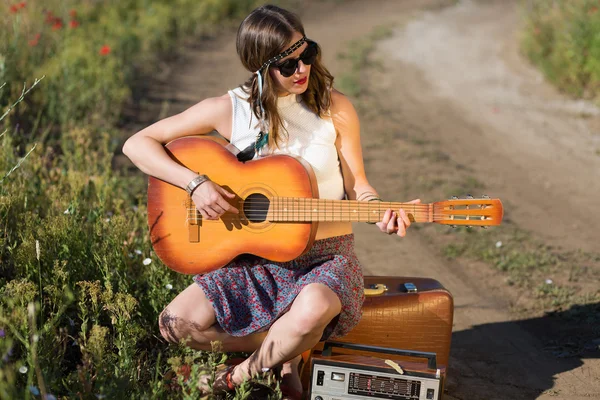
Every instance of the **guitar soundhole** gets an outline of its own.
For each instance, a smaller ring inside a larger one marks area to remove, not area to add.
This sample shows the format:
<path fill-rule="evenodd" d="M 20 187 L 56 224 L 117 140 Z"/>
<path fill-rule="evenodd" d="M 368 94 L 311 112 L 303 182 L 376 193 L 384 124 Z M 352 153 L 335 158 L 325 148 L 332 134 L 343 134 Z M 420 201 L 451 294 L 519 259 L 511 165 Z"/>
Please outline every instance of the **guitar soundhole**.
<path fill-rule="evenodd" d="M 270 202 L 268 198 L 264 195 L 259 193 L 249 195 L 244 201 L 243 210 L 245 215 L 248 220 L 255 223 L 265 222 L 269 208 Z"/>

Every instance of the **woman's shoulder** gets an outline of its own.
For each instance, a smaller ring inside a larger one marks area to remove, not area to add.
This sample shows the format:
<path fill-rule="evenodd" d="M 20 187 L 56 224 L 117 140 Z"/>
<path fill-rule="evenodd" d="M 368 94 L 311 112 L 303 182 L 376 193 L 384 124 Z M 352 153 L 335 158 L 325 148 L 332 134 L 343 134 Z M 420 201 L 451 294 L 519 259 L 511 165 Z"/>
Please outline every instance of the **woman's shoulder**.
<path fill-rule="evenodd" d="M 228 95 L 233 99 L 239 99 L 243 100 L 248 101 L 248 100 L 250 96 L 249 92 L 242 86 L 239 86 L 235 88 L 228 91 Z"/>
<path fill-rule="evenodd" d="M 336 120 L 341 118 L 346 119 L 349 117 L 353 117 L 357 115 L 356 111 L 352 103 L 348 97 L 341 92 L 335 89 L 331 89 L 331 102 L 330 111 L 332 119 Z"/>

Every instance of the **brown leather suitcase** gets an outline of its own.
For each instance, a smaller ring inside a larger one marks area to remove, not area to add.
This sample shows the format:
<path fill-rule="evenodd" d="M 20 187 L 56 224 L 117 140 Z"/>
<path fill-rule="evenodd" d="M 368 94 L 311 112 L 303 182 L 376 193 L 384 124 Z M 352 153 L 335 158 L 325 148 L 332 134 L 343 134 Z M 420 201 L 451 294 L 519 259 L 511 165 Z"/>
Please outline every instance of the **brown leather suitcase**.
<path fill-rule="evenodd" d="M 447 372 L 452 332 L 453 314 L 453 296 L 438 281 L 429 278 L 378 276 L 365 276 L 365 299 L 361 321 L 349 334 L 335 341 L 342 342 L 435 353 L 438 362 L 445 374 Z M 309 375 L 309 368 L 303 368 L 302 374 L 303 382 L 308 385 Z M 310 353 L 304 353 L 305 366 L 310 364 Z M 322 351 L 322 341 L 312 351 Z M 400 357 L 399 359 L 412 362 L 419 361 Z"/>

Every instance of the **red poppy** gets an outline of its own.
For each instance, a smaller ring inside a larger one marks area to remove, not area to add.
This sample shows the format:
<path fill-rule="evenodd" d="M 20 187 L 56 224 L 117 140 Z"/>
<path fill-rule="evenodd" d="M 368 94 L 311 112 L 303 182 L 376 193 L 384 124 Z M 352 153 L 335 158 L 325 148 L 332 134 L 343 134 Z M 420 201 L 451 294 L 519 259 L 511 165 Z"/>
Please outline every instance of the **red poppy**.
<path fill-rule="evenodd" d="M 16 5 L 20 8 L 19 9 L 26 7 L 24 6 L 26 6 L 26 2 L 21 2 Z"/>
<path fill-rule="evenodd" d="M 55 30 L 60 30 L 63 26 L 63 22 L 60 18 L 56 18 L 53 25 L 52 24 L 52 29 Z"/>
<path fill-rule="evenodd" d="M 100 55 L 105 56 L 111 53 L 111 49 L 110 46 L 106 45 L 103 45 L 100 50 L 99 53 Z"/>
<path fill-rule="evenodd" d="M 41 36 L 41 34 L 39 33 L 37 34 L 36 34 L 34 38 L 28 41 L 29 45 L 30 46 L 32 47 L 37 45 Z"/>
<path fill-rule="evenodd" d="M 79 22 L 75 20 L 71 20 L 69 24 L 70 28 L 74 29 L 78 27 L 80 24 Z"/>
<path fill-rule="evenodd" d="M 14 14 L 18 12 L 19 10 L 19 9 L 18 5 L 14 4 L 16 5 L 11 5 L 10 8 L 10 12 Z"/>
<path fill-rule="evenodd" d="M 56 18 L 53 14 L 52 11 L 47 11 L 46 16 L 46 17 L 45 21 L 50 24 L 52 24 L 54 23 Z"/>
<path fill-rule="evenodd" d="M 588 10 L 588 15 L 592 15 L 596 13 L 598 11 L 598 7 L 594 6 L 592 7 Z"/>
<path fill-rule="evenodd" d="M 69 15 L 73 18 L 75 18 L 77 15 L 77 11 L 75 9 L 71 9 L 69 12 Z"/>

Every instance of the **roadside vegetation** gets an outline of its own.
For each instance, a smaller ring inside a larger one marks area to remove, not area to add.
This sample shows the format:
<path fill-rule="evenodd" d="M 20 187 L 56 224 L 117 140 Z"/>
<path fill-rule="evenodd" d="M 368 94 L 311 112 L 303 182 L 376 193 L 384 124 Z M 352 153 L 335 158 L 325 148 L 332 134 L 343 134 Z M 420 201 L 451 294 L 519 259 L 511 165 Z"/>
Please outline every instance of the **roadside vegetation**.
<path fill-rule="evenodd" d="M 522 4 L 522 10 L 525 20 L 525 24 L 521 43 L 523 52 L 541 69 L 549 81 L 553 83 L 562 90 L 572 95 L 599 101 L 600 90 L 600 5 L 597 1 L 589 0 L 524 0 Z"/>
<path fill-rule="evenodd" d="M 51 399 L 64 398 L 97 399 L 199 398 L 195 385 L 198 374 L 209 372 L 229 357 L 221 352 L 198 352 L 165 343 L 158 332 L 157 317 L 164 306 L 189 284 L 189 277 L 172 272 L 155 257 L 150 244 L 146 219 L 144 177 L 129 178 L 112 169 L 111 163 L 121 135 L 117 128 L 124 106 L 130 99 L 133 82 L 150 73 L 161 58 L 176 54 L 179 45 L 239 20 L 259 3 L 254 0 L 51 0 L 2 3 L 0 14 L 0 399 Z M 233 398 L 251 398 L 252 385 L 241 386 Z M 270 397 L 278 397 L 277 384 L 271 381 Z"/>

